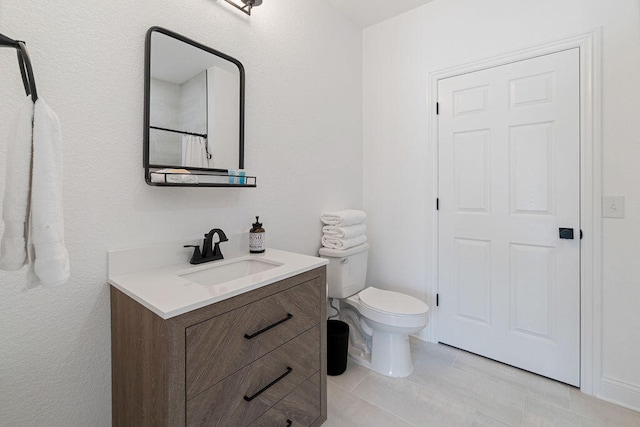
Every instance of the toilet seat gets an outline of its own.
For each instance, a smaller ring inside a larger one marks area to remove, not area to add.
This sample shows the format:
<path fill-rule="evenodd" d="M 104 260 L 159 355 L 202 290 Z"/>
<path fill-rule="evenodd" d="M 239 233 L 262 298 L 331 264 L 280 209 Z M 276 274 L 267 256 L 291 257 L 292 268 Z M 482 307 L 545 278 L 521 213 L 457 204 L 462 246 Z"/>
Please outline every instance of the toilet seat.
<path fill-rule="evenodd" d="M 423 301 L 408 295 L 402 293 L 380 289 L 373 287 L 367 287 L 358 294 L 361 302 L 369 308 L 383 313 L 395 315 L 422 315 L 426 313 L 429 308 Z"/>
<path fill-rule="evenodd" d="M 428 306 L 423 302 L 413 297 L 396 292 L 383 290 L 372 287 L 367 287 L 359 293 L 346 299 L 346 302 L 354 306 L 360 313 L 365 318 L 385 326 L 405 328 L 418 328 L 422 329 L 427 324 L 428 320 L 427 314 Z M 407 303 L 406 307 L 402 306 Z"/>

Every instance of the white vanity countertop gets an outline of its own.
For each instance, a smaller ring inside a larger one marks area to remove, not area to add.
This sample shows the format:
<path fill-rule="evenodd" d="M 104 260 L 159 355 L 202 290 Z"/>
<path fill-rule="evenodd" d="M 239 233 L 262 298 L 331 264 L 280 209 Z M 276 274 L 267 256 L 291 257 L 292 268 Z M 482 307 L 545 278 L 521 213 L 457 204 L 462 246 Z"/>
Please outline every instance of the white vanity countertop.
<path fill-rule="evenodd" d="M 238 253 L 222 260 L 193 265 L 186 261 L 179 261 L 170 265 L 156 266 L 143 262 L 140 270 L 134 271 L 136 253 L 145 253 L 140 248 L 133 250 L 109 251 L 109 283 L 113 286 L 149 309 L 162 318 L 167 319 L 232 297 L 316 268 L 328 264 L 326 259 L 268 248 L 263 254 Z M 261 260 L 277 265 L 270 269 L 215 285 L 204 285 L 192 282 L 182 275 L 247 259 Z M 165 256 L 164 261 L 171 260 L 172 256 Z M 146 251 L 146 258 L 151 257 L 150 252 Z M 181 251 L 182 259 L 185 251 Z"/>

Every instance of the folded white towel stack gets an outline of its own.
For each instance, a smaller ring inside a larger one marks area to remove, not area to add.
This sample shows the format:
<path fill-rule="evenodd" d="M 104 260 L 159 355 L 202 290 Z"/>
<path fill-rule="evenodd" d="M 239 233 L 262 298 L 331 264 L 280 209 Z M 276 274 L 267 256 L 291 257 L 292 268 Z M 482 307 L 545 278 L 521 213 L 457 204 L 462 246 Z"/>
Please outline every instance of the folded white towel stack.
<path fill-rule="evenodd" d="M 345 210 L 341 211 L 326 212 L 321 214 L 321 221 L 326 224 L 323 228 L 323 235 L 320 241 L 324 247 L 340 250 L 345 250 L 364 243 L 367 241 L 366 230 L 366 213 L 359 210 Z"/>

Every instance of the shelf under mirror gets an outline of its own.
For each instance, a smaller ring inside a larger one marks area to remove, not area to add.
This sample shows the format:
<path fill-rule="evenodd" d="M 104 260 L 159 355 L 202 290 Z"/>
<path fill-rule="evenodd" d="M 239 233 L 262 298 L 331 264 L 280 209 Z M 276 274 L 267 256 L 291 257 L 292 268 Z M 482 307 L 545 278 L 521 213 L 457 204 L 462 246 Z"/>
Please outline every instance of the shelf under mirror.
<path fill-rule="evenodd" d="M 154 186 L 194 187 L 224 187 L 253 188 L 257 187 L 257 177 L 244 175 L 197 170 L 193 170 L 182 172 L 167 172 L 162 169 L 150 170 L 151 181 L 147 184 Z"/>

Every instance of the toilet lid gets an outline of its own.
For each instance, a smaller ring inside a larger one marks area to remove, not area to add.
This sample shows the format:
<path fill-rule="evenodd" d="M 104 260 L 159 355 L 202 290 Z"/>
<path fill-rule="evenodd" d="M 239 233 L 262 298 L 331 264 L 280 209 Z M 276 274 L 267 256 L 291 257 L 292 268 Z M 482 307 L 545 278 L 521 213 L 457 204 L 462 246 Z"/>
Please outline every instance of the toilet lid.
<path fill-rule="evenodd" d="M 408 295 L 402 293 L 378 289 L 374 287 L 367 287 L 358 294 L 361 302 L 372 309 L 389 313 L 401 315 L 414 315 L 423 314 L 428 311 L 428 307 L 423 301 Z"/>

